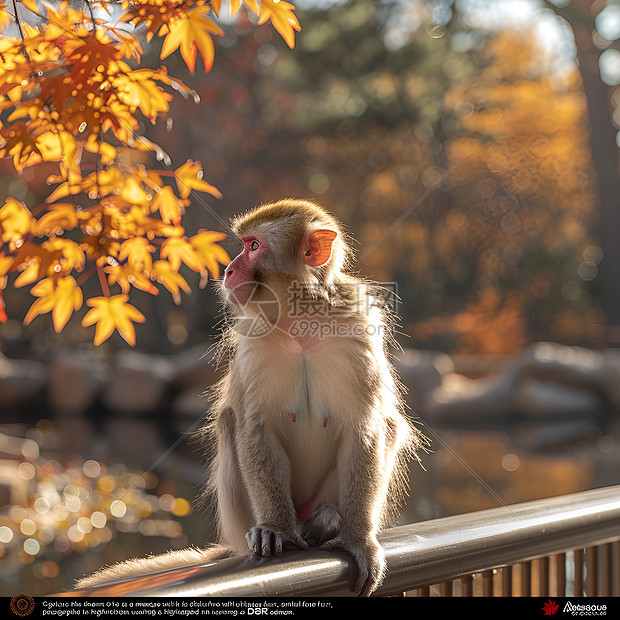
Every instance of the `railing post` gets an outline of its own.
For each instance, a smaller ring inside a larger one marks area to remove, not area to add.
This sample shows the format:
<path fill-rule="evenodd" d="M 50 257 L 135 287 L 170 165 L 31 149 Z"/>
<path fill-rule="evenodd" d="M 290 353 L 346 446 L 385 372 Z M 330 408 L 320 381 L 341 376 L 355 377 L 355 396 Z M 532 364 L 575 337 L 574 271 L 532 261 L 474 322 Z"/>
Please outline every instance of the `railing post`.
<path fill-rule="evenodd" d="M 584 553 L 582 549 L 574 549 L 574 591 L 573 596 L 578 597 L 583 597 L 584 566 Z"/>
<path fill-rule="evenodd" d="M 566 554 L 558 554 L 553 557 L 554 562 L 555 574 L 554 582 L 555 584 L 554 595 L 563 597 L 566 593 Z"/>
<path fill-rule="evenodd" d="M 461 578 L 462 590 L 462 597 L 473 597 L 473 575 L 467 575 Z"/>
<path fill-rule="evenodd" d="M 493 596 L 493 570 L 482 571 L 482 584 L 483 596 Z"/>
<path fill-rule="evenodd" d="M 598 547 L 593 546 L 586 549 L 586 594 L 591 597 L 597 595 L 597 588 L 599 579 L 598 577 L 599 573 L 598 566 Z"/>
<path fill-rule="evenodd" d="M 506 566 L 501 569 L 502 573 L 501 578 L 502 576 L 501 586 L 502 592 L 502 596 L 507 597 L 512 596 L 512 566 Z"/>
<path fill-rule="evenodd" d="M 601 547 L 602 562 L 601 595 L 607 597 L 611 596 L 612 586 L 612 549 L 611 544 L 606 544 Z"/>
<path fill-rule="evenodd" d="M 440 585 L 440 592 L 442 597 L 451 597 L 453 594 L 453 586 L 452 581 L 445 581 L 447 582 L 442 582 Z"/>
<path fill-rule="evenodd" d="M 538 560 L 539 578 L 539 596 L 548 596 L 549 592 L 549 557 L 543 557 Z"/>
<path fill-rule="evenodd" d="M 522 562 L 521 565 L 521 596 L 526 597 L 531 596 L 531 562 Z"/>

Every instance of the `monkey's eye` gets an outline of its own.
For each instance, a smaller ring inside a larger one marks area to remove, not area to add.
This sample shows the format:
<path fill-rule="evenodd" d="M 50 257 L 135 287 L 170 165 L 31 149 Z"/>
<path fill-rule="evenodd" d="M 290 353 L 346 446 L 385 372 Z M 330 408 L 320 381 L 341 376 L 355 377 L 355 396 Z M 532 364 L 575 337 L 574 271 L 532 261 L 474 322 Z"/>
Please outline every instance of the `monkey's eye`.
<path fill-rule="evenodd" d="M 250 249 L 251 251 L 255 251 L 259 249 L 260 245 L 259 241 L 253 240 L 250 245 Z"/>

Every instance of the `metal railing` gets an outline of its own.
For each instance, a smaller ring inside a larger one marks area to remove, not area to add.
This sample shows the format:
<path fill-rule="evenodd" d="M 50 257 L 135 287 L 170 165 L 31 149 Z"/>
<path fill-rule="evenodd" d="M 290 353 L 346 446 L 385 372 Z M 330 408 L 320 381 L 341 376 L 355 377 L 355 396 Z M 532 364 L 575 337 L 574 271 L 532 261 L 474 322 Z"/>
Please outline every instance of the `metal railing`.
<path fill-rule="evenodd" d="M 385 531 L 381 538 L 388 565 L 388 575 L 376 595 L 410 594 L 421 596 L 437 595 L 444 596 L 609 596 L 620 595 L 620 485 L 401 526 Z M 311 596 L 345 595 L 354 573 L 353 562 L 346 553 L 311 550 L 287 553 L 279 558 L 260 559 L 251 557 L 233 558 L 211 563 L 167 571 L 150 576 L 74 591 L 67 594 L 81 596 Z"/>

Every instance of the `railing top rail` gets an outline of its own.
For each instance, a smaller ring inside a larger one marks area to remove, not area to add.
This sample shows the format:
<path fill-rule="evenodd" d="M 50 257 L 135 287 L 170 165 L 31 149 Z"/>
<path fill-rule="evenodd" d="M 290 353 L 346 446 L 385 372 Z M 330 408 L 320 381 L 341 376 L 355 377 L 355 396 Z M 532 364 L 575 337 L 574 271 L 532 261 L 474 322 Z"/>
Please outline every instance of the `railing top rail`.
<path fill-rule="evenodd" d="M 384 595 L 399 592 L 480 571 L 620 539 L 620 485 L 528 502 L 402 526 L 385 531 L 381 537 L 389 569 L 384 583 L 376 594 Z M 232 558 L 216 562 L 163 572 L 153 576 L 132 579 L 116 583 L 66 593 L 75 596 L 296 596 L 346 594 L 349 581 L 353 575 L 353 563 L 347 554 L 311 549 L 287 553 L 281 558 L 258 559 L 253 557 Z"/>

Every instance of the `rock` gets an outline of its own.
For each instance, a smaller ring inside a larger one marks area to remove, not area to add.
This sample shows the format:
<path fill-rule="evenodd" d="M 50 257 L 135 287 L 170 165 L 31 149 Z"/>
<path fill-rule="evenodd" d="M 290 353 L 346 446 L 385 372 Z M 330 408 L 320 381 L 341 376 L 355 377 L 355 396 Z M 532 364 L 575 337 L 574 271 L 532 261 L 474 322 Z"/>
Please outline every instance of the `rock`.
<path fill-rule="evenodd" d="M 603 391 L 612 406 L 616 409 L 620 409 L 620 350 L 612 349 L 603 353 L 604 365 L 601 375 L 601 380 L 603 387 Z"/>
<path fill-rule="evenodd" d="M 21 360 L 11 359 L 0 355 L 0 410 L 5 411 L 12 408 L 19 408 L 32 402 L 41 396 L 45 388 L 47 373 L 47 365 L 31 360 Z"/>
<path fill-rule="evenodd" d="M 406 349 L 394 362 L 402 383 L 406 389 L 405 400 L 413 415 L 422 415 L 426 412 L 428 398 L 434 389 L 441 385 L 444 375 L 454 371 L 454 365 L 449 355 L 440 352 L 411 349 Z"/>
<path fill-rule="evenodd" d="M 105 407 L 112 411 L 127 414 L 145 414 L 160 410 L 165 404 L 165 398 L 171 380 L 174 374 L 174 368 L 169 359 L 162 357 L 140 353 L 136 351 L 122 351 L 117 356 L 111 372 L 110 381 L 103 392 L 102 399 Z"/>
<path fill-rule="evenodd" d="M 107 369 L 105 365 L 92 356 L 78 352 L 68 352 L 59 356 L 51 362 L 48 378 L 47 388 L 48 402 L 55 413 L 63 415 L 72 415 L 84 413 L 95 403 L 106 377 Z"/>
<path fill-rule="evenodd" d="M 473 380 L 457 373 L 453 373 L 446 376 L 441 386 L 433 390 L 428 402 L 429 416 L 438 421 L 447 422 L 468 420 L 472 422 L 478 419 L 491 417 L 498 419 L 502 417 L 508 417 L 512 411 L 512 400 L 513 384 L 510 378 L 503 375 L 486 379 Z"/>
<path fill-rule="evenodd" d="M 604 358 L 601 353 L 582 347 L 568 346 L 547 342 L 540 342 L 529 347 L 515 362 L 516 373 L 521 377 L 534 377 L 540 380 L 591 389 L 601 389 L 603 382 L 603 374 Z"/>
<path fill-rule="evenodd" d="M 598 415 L 601 409 L 601 401 L 596 392 L 566 385 L 533 379 L 523 379 L 515 388 L 515 404 L 519 412 L 525 415 L 542 416 L 550 416 L 561 418 L 580 416 L 592 417 Z"/>

